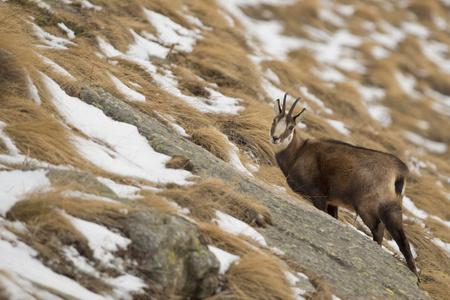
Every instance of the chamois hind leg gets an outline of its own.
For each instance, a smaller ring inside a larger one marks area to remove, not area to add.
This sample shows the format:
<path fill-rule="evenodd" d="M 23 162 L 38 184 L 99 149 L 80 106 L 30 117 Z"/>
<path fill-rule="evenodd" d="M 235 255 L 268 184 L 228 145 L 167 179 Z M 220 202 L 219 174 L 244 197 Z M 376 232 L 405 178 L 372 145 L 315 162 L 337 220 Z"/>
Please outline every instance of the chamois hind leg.
<path fill-rule="evenodd" d="M 384 233 L 385 226 L 384 225 L 379 218 L 377 210 L 373 207 L 372 207 L 364 206 L 366 207 L 362 207 L 356 208 L 357 213 L 358 213 L 363 221 L 369 228 L 370 229 L 373 236 L 373 240 L 379 244 L 380 245 L 382 244 Z"/>
<path fill-rule="evenodd" d="M 328 204 L 326 210 L 328 214 L 337 219 L 338 219 L 338 208 L 337 206 Z"/>
<path fill-rule="evenodd" d="M 411 251 L 409 242 L 404 232 L 402 219 L 401 204 L 397 202 L 389 202 L 380 206 L 379 211 L 380 216 L 387 229 L 399 247 L 399 248 L 406 260 L 408 266 L 411 271 L 419 278 Z"/>

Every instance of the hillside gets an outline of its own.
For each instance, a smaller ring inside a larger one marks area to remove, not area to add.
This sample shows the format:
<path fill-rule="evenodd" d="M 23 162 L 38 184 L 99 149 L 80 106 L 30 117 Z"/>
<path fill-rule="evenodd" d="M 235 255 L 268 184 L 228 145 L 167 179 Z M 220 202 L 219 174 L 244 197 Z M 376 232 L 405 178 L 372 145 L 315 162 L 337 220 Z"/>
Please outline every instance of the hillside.
<path fill-rule="evenodd" d="M 0 299 L 398 299 L 447 299 L 450 292 L 450 12 L 449 0 L 296 0 L 192 0 L 188 1 L 102 0 L 2 0 L 0 10 Z M 292 193 L 276 163 L 267 135 L 273 119 L 273 101 L 281 98 L 288 91 L 288 107 L 296 97 L 302 97 L 295 111 L 305 107 L 308 111 L 303 125 L 296 128 L 304 138 L 331 138 L 397 155 L 410 169 L 403 206 L 404 224 L 421 276 L 420 288 L 387 231 L 382 249 L 373 242 L 369 230 L 355 213 L 340 208 L 339 222 L 314 208 L 308 200 Z"/>

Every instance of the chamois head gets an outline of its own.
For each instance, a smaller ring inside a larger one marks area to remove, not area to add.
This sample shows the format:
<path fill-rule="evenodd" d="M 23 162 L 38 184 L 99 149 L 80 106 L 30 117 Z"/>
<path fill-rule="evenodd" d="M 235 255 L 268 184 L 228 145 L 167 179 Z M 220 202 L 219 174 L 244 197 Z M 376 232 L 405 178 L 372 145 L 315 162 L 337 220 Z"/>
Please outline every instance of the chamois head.
<path fill-rule="evenodd" d="M 270 132 L 270 142 L 274 148 L 276 152 L 278 152 L 286 148 L 290 143 L 293 139 L 296 125 L 300 123 L 303 119 L 306 113 L 305 107 L 298 115 L 292 116 L 293 111 L 295 106 L 300 99 L 300 97 L 295 100 L 289 111 L 287 116 L 285 112 L 286 106 L 286 99 L 288 94 L 287 92 L 284 96 L 282 107 L 280 107 L 280 101 L 278 98 L 274 104 L 274 109 L 275 117 L 272 124 Z"/>

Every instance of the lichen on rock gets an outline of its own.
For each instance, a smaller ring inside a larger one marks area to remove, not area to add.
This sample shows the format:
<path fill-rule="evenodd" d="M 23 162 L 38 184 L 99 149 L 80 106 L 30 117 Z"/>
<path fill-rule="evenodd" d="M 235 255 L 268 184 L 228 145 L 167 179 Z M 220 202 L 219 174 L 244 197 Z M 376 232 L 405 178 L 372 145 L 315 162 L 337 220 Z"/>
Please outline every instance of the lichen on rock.
<path fill-rule="evenodd" d="M 218 286 L 218 279 L 219 263 L 216 257 L 208 249 L 197 226 L 181 217 L 164 213 L 154 209 L 135 212 L 129 219 L 127 223 L 127 230 L 138 259 L 140 271 L 165 292 L 195 299 L 204 298 L 213 294 Z"/>

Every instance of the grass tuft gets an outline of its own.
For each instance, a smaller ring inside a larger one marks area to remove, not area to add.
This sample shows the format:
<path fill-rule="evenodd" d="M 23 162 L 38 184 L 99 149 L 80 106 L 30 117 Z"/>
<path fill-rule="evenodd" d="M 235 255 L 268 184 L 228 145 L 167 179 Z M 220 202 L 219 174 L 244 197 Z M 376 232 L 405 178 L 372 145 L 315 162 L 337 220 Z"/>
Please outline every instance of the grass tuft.
<path fill-rule="evenodd" d="M 225 291 L 220 295 L 220 299 L 240 299 L 244 300 L 257 299 L 265 300 L 274 299 L 284 300 L 293 299 L 293 293 L 289 283 L 284 273 L 286 270 L 279 261 L 260 252 L 254 251 L 247 253 L 241 257 L 238 264 L 230 266 L 229 270 L 226 274 L 225 279 Z M 254 268 L 256 264 L 258 267 Z"/>
<path fill-rule="evenodd" d="M 163 196 L 190 210 L 193 217 L 197 218 L 203 221 L 208 221 L 215 217 L 215 209 L 231 215 L 240 220 L 252 226 L 266 226 L 272 224 L 269 212 L 265 207 L 254 200 L 246 197 L 233 191 L 230 187 L 220 180 L 216 179 L 201 179 L 196 184 L 187 186 L 176 186 L 163 191 L 159 195 Z"/>

